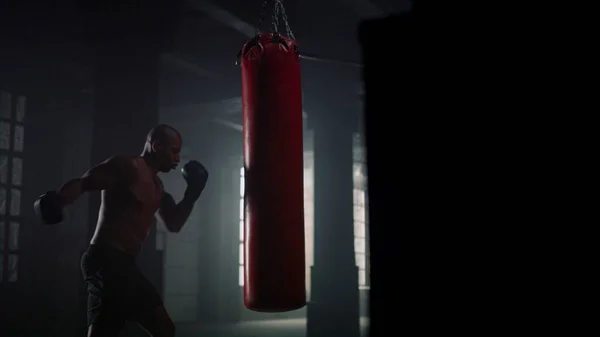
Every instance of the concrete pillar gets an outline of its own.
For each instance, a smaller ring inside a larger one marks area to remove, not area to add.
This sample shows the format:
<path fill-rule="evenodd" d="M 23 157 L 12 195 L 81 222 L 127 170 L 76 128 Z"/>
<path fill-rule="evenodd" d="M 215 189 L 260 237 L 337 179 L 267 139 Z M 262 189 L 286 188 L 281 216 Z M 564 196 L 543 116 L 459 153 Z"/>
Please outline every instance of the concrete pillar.
<path fill-rule="evenodd" d="M 360 335 L 359 318 L 358 270 L 355 263 L 353 221 L 353 134 L 356 128 L 355 118 L 349 118 L 351 112 L 345 113 L 333 107 L 325 108 L 321 107 L 308 119 L 314 132 L 314 263 L 311 269 L 311 295 L 307 313 L 307 337 L 341 336 L 352 337 Z"/>

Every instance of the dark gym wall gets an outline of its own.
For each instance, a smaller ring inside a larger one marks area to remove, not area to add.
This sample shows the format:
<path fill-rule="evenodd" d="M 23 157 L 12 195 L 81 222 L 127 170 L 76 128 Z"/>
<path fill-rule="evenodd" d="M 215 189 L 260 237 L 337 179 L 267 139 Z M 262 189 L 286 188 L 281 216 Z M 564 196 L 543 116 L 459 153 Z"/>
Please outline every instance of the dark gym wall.
<path fill-rule="evenodd" d="M 201 161 L 209 172 L 209 181 L 203 194 L 196 205 L 192 216 L 181 233 L 167 234 L 165 277 L 165 299 L 168 309 L 173 309 L 175 314 L 174 319 L 188 321 L 190 312 L 194 313 L 193 320 L 204 322 L 233 322 L 238 320 L 240 296 L 237 283 L 238 223 L 239 168 L 241 167 L 241 133 L 211 121 L 209 105 L 198 105 L 184 110 L 165 106 L 161 111 L 161 122 L 174 126 L 181 132 L 183 139 L 182 163 L 192 159 Z M 192 291 L 187 290 L 189 296 L 184 299 L 177 295 L 182 293 L 181 287 L 170 292 L 171 284 L 180 284 L 179 279 L 182 273 L 192 273 L 197 280 L 196 284 L 184 285 L 195 287 L 195 300 L 192 305 L 182 303 L 194 295 Z M 180 198 L 185 188 L 179 171 L 165 175 L 165 188 L 173 187 L 172 193 Z M 197 236 L 197 240 L 188 244 L 183 241 L 190 232 Z M 186 264 L 185 271 L 181 270 L 183 260 L 195 262 L 193 268 Z M 184 307 L 189 312 L 178 314 Z"/>
<path fill-rule="evenodd" d="M 213 228 L 219 231 L 202 233 L 198 240 L 207 240 L 206 245 L 200 244 L 207 255 L 201 255 L 199 259 L 200 280 L 198 288 L 199 296 L 209 298 L 216 294 L 204 294 L 205 291 L 218 291 L 225 289 L 224 298 L 229 300 L 231 283 L 236 285 L 238 295 L 237 304 L 229 311 L 206 308 L 208 316 L 200 315 L 200 319 L 207 320 L 213 316 L 228 320 L 234 319 L 251 320 L 306 317 L 306 308 L 287 313 L 257 313 L 244 308 L 242 298 L 242 288 L 237 285 L 239 252 L 239 169 L 242 165 L 242 145 L 241 132 L 214 122 L 210 117 L 228 110 L 227 102 L 211 100 L 212 96 L 207 96 L 203 104 L 184 104 L 174 105 L 171 98 L 161 111 L 161 121 L 176 126 L 184 136 L 184 153 L 188 158 L 205 159 L 197 155 L 203 151 L 214 149 L 206 164 L 214 165 L 218 172 L 212 173 L 204 201 L 197 207 L 202 208 L 208 203 L 216 204 L 204 214 L 199 214 L 198 225 L 190 223 L 186 226 L 200 226 L 200 231 L 207 231 Z M 357 80 L 352 81 L 353 76 L 359 77 L 358 73 L 339 68 L 331 70 L 326 67 L 316 69 L 306 66 L 305 87 L 305 106 L 309 115 L 307 130 L 323 124 L 323 114 L 334 121 L 318 131 L 329 136 L 321 137 L 322 148 L 326 148 L 328 143 L 336 143 L 324 155 L 320 156 L 319 168 L 337 165 L 337 157 L 329 154 L 345 154 L 343 168 L 345 180 L 339 184 L 349 191 L 350 203 L 345 206 L 346 220 L 335 224 L 334 237 L 350 234 L 348 241 L 351 247 L 353 240 L 351 236 L 353 228 L 352 213 L 352 156 L 353 136 L 360 131 L 361 106 Z M 335 296 L 351 296 L 355 298 L 352 306 L 356 316 L 368 316 L 368 290 L 348 290 L 349 295 L 339 294 Z M 353 289 L 358 276 L 356 268 L 352 268 L 354 256 L 351 248 L 343 258 L 350 263 L 349 271 L 339 275 L 336 284 L 350 284 L 349 289 Z M 224 272 L 209 273 L 210 265 L 216 256 L 220 256 L 219 263 Z M 167 82 L 162 82 L 163 87 L 168 84 L 170 90 L 161 90 L 161 94 L 169 93 L 177 82 L 171 79 Z M 320 201 L 321 210 L 332 207 L 330 197 Z M 335 78 L 325 83 L 317 74 Z M 344 86 L 334 82 L 341 77 L 346 79 Z M 205 93 L 199 86 L 197 95 L 200 100 Z M 182 259 L 189 259 L 182 249 L 178 249 Z M 211 301 L 198 301 L 200 308 Z M 329 269 L 321 278 L 331 278 Z M 221 242 L 222 251 L 218 251 L 216 242 Z M 192 140 L 197 148 L 193 150 L 189 144 Z M 191 248 L 186 252 L 195 254 L 197 250 Z M 337 241 L 323 243 L 327 245 L 337 244 Z M 210 85 L 211 80 L 206 79 L 205 87 Z M 327 88 L 336 88 L 334 95 Z M 317 288 L 319 282 L 315 281 L 312 288 Z M 238 164 L 231 164 L 236 161 L 235 156 L 239 156 Z M 220 216 L 222 207 L 226 211 Z M 241 110 L 234 113 L 241 116 Z M 345 141 L 334 142 L 338 138 Z M 216 191 L 213 184 L 220 187 Z M 170 294 L 164 294 L 168 300 Z M 224 273 L 230 274 L 226 279 Z M 218 306 L 226 305 L 219 302 Z M 202 263 L 206 258 L 208 263 Z"/>
<path fill-rule="evenodd" d="M 121 141 L 128 145 L 119 152 L 140 153 L 145 132 L 156 122 L 169 123 L 181 130 L 184 138 L 184 160 L 198 159 L 206 165 L 211 175 L 207 187 L 186 227 L 189 232 L 165 235 L 164 275 L 155 267 L 163 265 L 152 258 L 146 260 L 145 270 L 164 294 L 167 305 L 172 302 L 177 309 L 173 314 L 187 322 L 233 322 L 238 320 L 306 317 L 306 309 L 280 314 L 261 314 L 250 311 L 243 306 L 241 289 L 238 284 L 239 168 L 241 164 L 241 133 L 201 117 L 206 112 L 199 108 L 195 116 L 157 115 L 153 104 L 139 100 L 135 109 L 148 105 L 148 116 L 139 111 L 135 113 L 145 124 L 136 126 L 134 134 L 126 133 L 123 116 L 115 113 L 105 119 L 106 126 L 92 123 L 92 107 L 99 104 L 79 81 L 68 76 L 57 64 L 70 56 L 47 57 L 55 44 L 45 49 L 31 50 L 2 59 L 0 66 L 0 89 L 28 96 L 24 154 L 25 164 L 22 210 L 26 220 L 21 235 L 22 256 L 20 262 L 22 273 L 15 285 L 0 283 L 0 299 L 8 299 L 12 306 L 0 304 L 0 324 L 14 318 L 7 331 L 23 332 L 30 328 L 32 334 L 83 335 L 72 324 L 73 319 L 84 323 L 85 313 L 73 303 L 84 298 L 78 260 L 89 239 L 89 226 L 96 222 L 98 196 L 89 208 L 89 197 L 84 197 L 69 209 L 69 218 L 64 225 L 45 228 L 37 224 L 31 211 L 31 204 L 38 195 L 49 189 L 54 189 L 69 178 L 79 175 L 92 164 L 104 159 L 116 149 Z M 338 77 L 330 69 L 305 75 L 303 85 L 314 90 L 305 94 L 307 111 L 334 112 L 341 122 L 353 119 L 354 100 L 350 107 L 338 103 L 355 94 L 356 75 Z M 196 101 L 204 92 L 216 87 L 208 79 L 203 86 L 186 86 L 174 81 L 171 90 Z M 185 187 L 178 171 L 165 178 L 167 188 L 171 188 L 174 195 L 181 196 Z M 335 282 L 355 281 L 357 276 L 352 265 L 348 265 L 350 254 L 342 256 L 346 270 L 336 276 Z M 348 150 L 350 127 L 338 128 L 332 122 L 325 128 L 334 131 L 330 137 L 343 133 L 345 148 L 343 161 L 349 162 Z M 133 84 L 129 94 L 145 92 L 153 101 L 165 91 L 148 95 L 153 90 L 138 76 L 139 86 Z M 205 99 L 229 98 L 239 94 L 237 81 L 228 92 L 211 92 Z M 339 223 L 347 235 L 350 226 L 348 198 L 341 207 L 343 218 Z M 118 100 L 111 106 L 104 106 L 105 110 L 121 109 L 126 113 L 133 99 Z M 151 236 L 145 250 L 159 248 L 160 236 Z M 337 80 L 320 86 L 315 85 L 327 72 Z M 123 79 L 115 76 L 105 78 L 105 84 L 118 83 Z M 334 183 L 347 190 L 352 182 L 347 176 L 346 186 L 340 179 Z M 359 299 L 364 301 L 369 291 L 359 291 Z M 4 43 L 0 53 L 7 53 L 11 50 Z M 124 74 L 128 70 L 124 61 L 119 66 Z M 325 280 L 333 268 L 318 277 Z M 192 257 L 196 261 L 193 268 L 187 263 Z M 93 144 L 104 149 L 92 152 Z M 117 127 L 119 131 L 111 134 L 112 127 Z M 340 81 L 349 87 L 340 89 Z M 332 89 L 336 88 L 337 94 L 329 95 Z M 329 205 L 324 203 L 319 206 L 324 210 Z M 347 293 L 356 298 L 351 288 Z M 335 153 L 335 149 L 330 147 L 327 151 Z M 221 82 L 219 89 L 228 86 Z M 81 48 L 70 43 L 72 49 Z M 185 287 L 185 292 L 175 292 Z M 341 167 L 347 173 L 349 168 Z"/>
<path fill-rule="evenodd" d="M 18 277 L 16 282 L 8 282 L 5 278 L 0 285 L 0 324 L 3 332 L 40 334 L 60 331 L 68 336 L 74 333 L 71 322 L 76 313 L 75 303 L 78 296 L 79 271 L 78 255 L 84 245 L 85 225 L 87 221 L 85 211 L 86 199 L 81 199 L 78 207 L 64 224 L 44 228 L 34 217 L 32 205 L 35 198 L 47 190 L 56 188 L 69 176 L 89 165 L 89 146 L 91 139 L 89 126 L 90 108 L 89 100 L 81 91 L 81 82 L 64 71 L 64 66 L 59 60 L 69 56 L 52 49 L 52 45 L 23 46 L 4 40 L 0 68 L 0 90 L 11 93 L 14 108 L 18 96 L 27 97 L 24 122 L 24 136 L 22 192 L 20 203 L 20 224 L 18 242 Z M 10 220 L 4 215 L 2 221 Z M 42 59 L 38 58 L 42 54 L 47 56 Z"/>

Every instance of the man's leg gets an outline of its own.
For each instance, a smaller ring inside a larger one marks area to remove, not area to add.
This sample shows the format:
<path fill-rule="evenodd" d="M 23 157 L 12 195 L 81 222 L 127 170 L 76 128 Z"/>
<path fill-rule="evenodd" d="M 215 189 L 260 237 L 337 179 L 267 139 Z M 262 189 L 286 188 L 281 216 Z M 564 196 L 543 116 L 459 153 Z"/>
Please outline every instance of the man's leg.
<path fill-rule="evenodd" d="M 88 337 L 117 337 L 125 326 L 127 318 L 126 296 L 127 292 L 124 286 L 128 282 L 121 276 L 125 273 L 113 269 L 99 248 L 90 247 L 82 257 L 81 262 L 81 268 L 83 276 L 88 288 L 87 313 Z"/>
<path fill-rule="evenodd" d="M 158 305 L 154 309 L 148 310 L 142 315 L 141 315 L 136 318 L 136 322 L 147 332 L 153 337 L 174 337 L 175 333 L 175 326 L 163 305 Z"/>
<path fill-rule="evenodd" d="M 114 299 L 113 297 L 106 294 L 101 295 L 90 292 L 88 295 L 88 337 L 117 337 L 126 325 L 126 317 L 123 313 L 119 302 Z"/>
<path fill-rule="evenodd" d="M 93 323 L 89 326 L 88 331 L 87 337 L 118 337 L 123 327 L 124 326 L 118 327 L 102 324 Z"/>
<path fill-rule="evenodd" d="M 136 303 L 130 303 L 133 310 L 133 319 L 141 328 L 147 332 L 153 337 L 173 337 L 175 334 L 175 326 L 165 308 L 160 296 L 150 281 L 136 268 L 132 275 L 132 279 L 135 279 L 135 290 L 133 290 L 131 299 Z"/>
<path fill-rule="evenodd" d="M 123 310 L 124 306 L 121 300 L 112 294 L 105 291 L 104 293 L 97 293 L 97 287 L 95 292 L 93 288 L 88 294 L 88 337 L 117 337 L 124 328 L 127 322 L 127 318 Z"/>

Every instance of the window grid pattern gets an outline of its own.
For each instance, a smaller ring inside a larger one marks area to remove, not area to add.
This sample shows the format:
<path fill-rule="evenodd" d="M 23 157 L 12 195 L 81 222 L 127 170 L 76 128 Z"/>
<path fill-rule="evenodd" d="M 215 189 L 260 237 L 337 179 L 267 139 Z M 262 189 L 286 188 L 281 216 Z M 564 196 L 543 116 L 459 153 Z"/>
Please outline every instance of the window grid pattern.
<path fill-rule="evenodd" d="M 14 282 L 18 281 L 19 245 L 19 232 L 21 224 L 21 195 L 23 180 L 23 161 L 22 154 L 24 150 L 24 123 L 26 107 L 26 96 L 15 96 L 8 92 L 0 90 L 0 282 Z"/>
<path fill-rule="evenodd" d="M 358 283 L 360 289 L 369 289 L 370 285 L 368 231 L 367 211 L 368 203 L 366 163 L 365 149 L 361 134 L 355 134 L 353 141 L 353 172 L 354 188 L 353 192 L 354 220 L 354 237 L 355 261 L 358 268 Z"/>
<path fill-rule="evenodd" d="M 244 285 L 244 276 L 245 278 L 244 269 L 244 191 L 245 185 L 244 174 L 244 170 L 243 166 L 240 170 L 240 189 L 239 212 L 239 285 L 242 286 Z"/>

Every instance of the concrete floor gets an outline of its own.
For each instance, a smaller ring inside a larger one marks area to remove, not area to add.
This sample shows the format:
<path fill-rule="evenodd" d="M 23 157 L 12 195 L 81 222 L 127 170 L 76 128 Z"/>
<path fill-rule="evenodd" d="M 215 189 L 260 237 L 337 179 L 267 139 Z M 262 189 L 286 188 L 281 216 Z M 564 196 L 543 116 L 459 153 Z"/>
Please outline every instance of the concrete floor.
<path fill-rule="evenodd" d="M 176 337 L 194 337 L 199 336 L 222 337 L 306 337 L 306 319 L 284 319 L 280 320 L 251 321 L 221 326 L 186 324 L 177 324 L 177 330 Z M 369 322 L 368 318 L 361 318 L 361 336 L 366 337 L 367 335 Z"/>
<path fill-rule="evenodd" d="M 177 328 L 176 337 L 306 337 L 306 319 L 289 319 L 250 321 L 225 325 L 205 325 L 186 323 L 176 323 Z M 121 333 L 119 337 L 137 337 L 146 336 L 140 329 L 136 327 L 130 327 Z M 368 337 L 369 319 L 364 317 L 360 319 L 361 337 Z M 0 336 L 4 336 L 0 330 Z"/>

